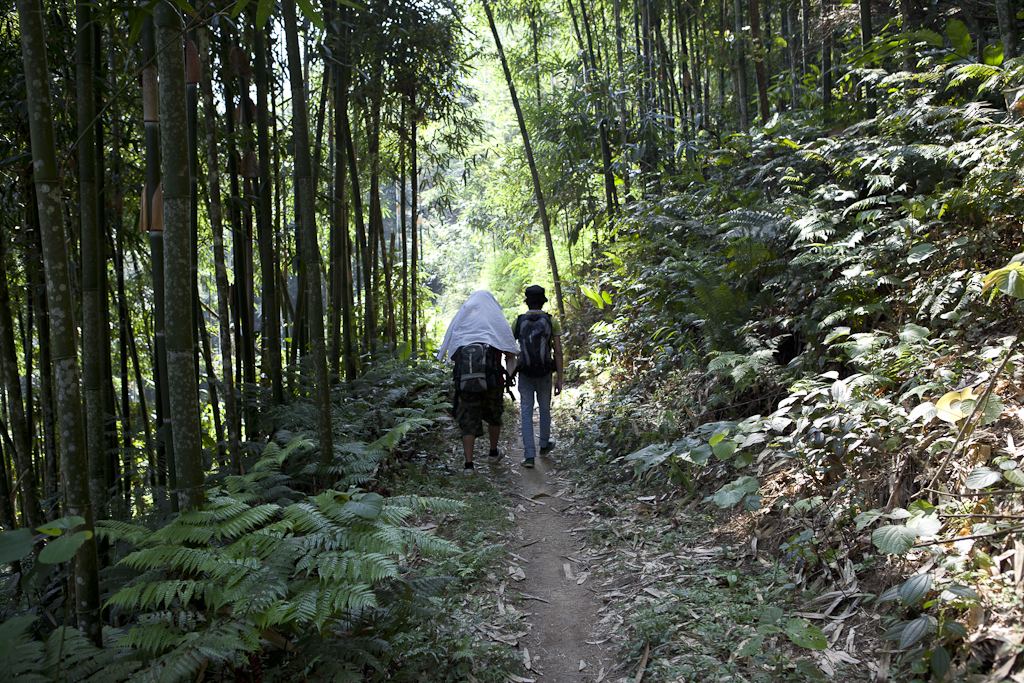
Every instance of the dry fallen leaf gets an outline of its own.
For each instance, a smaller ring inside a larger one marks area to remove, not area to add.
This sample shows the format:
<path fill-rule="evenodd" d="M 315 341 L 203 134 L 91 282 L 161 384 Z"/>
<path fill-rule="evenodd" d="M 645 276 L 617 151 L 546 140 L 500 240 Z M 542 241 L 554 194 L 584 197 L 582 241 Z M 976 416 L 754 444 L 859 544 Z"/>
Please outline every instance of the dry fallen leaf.
<path fill-rule="evenodd" d="M 532 666 L 532 662 L 530 654 L 528 648 L 524 648 L 523 651 L 524 664 L 526 669 L 530 670 Z"/>
<path fill-rule="evenodd" d="M 579 663 L 579 671 L 583 671 L 586 667 L 587 666 L 586 661 L 581 659 Z"/>
<path fill-rule="evenodd" d="M 570 580 L 574 580 L 576 578 L 573 573 L 571 567 L 570 563 L 563 563 L 563 568 L 565 575 L 566 579 Z"/>

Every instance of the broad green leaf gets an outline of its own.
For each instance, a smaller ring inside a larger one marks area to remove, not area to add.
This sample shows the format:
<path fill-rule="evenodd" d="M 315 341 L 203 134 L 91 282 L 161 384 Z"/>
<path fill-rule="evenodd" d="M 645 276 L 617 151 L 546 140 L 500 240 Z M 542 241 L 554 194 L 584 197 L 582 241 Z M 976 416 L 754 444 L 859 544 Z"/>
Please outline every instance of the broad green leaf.
<path fill-rule="evenodd" d="M 46 564 L 57 564 L 68 561 L 74 556 L 77 551 L 88 539 L 92 538 L 92 532 L 84 531 L 62 536 L 48 543 L 44 549 L 40 552 L 39 561 Z"/>
<path fill-rule="evenodd" d="M 945 647 L 939 646 L 933 650 L 930 659 L 930 666 L 937 680 L 941 681 L 945 679 L 947 673 L 948 673 L 951 662 L 951 658 Z"/>
<path fill-rule="evenodd" d="M 873 509 L 860 513 L 855 518 L 856 531 L 861 531 L 879 519 L 885 516 L 885 513 L 878 509 Z"/>
<path fill-rule="evenodd" d="M 1002 479 L 1002 475 L 998 472 L 988 467 L 978 467 L 971 472 L 967 477 L 964 484 L 967 488 L 976 490 L 985 488 L 994 484 Z"/>
<path fill-rule="evenodd" d="M 689 450 L 688 459 L 695 464 L 702 465 L 706 463 L 710 458 L 712 454 L 712 450 L 710 446 L 706 444 L 703 444 Z"/>
<path fill-rule="evenodd" d="M 344 509 L 364 519 L 373 520 L 377 519 L 383 508 L 383 497 L 375 493 L 366 493 L 357 500 L 350 500 L 344 504 Z"/>
<path fill-rule="evenodd" d="M 838 327 L 831 332 L 825 337 L 824 342 L 828 344 L 834 341 L 839 338 L 844 337 L 849 335 L 851 331 L 851 327 Z"/>
<path fill-rule="evenodd" d="M 613 303 L 612 298 L 609 292 L 603 291 L 601 294 L 602 299 L 606 304 L 610 305 Z"/>
<path fill-rule="evenodd" d="M 827 679 L 826 674 L 819 669 L 811 660 L 802 659 L 796 662 L 796 669 L 801 673 L 809 678 L 818 681 L 823 681 Z"/>
<path fill-rule="evenodd" d="M 909 606 L 913 605 L 924 599 L 932 587 L 933 581 L 931 574 L 923 573 L 910 578 L 899 587 L 898 593 L 903 604 Z"/>
<path fill-rule="evenodd" d="M 827 639 L 819 627 L 811 625 L 807 620 L 800 618 L 795 618 L 788 621 L 785 630 L 788 637 L 792 642 L 798 646 L 814 650 L 823 650 L 827 648 Z"/>
<path fill-rule="evenodd" d="M 773 624 L 779 621 L 782 617 L 784 613 L 781 607 L 767 607 L 759 616 L 759 624 Z"/>
<path fill-rule="evenodd" d="M 983 280 L 983 291 L 987 291 L 994 286 L 1000 292 L 1019 299 L 1024 299 L 1024 277 L 1020 277 L 1024 269 L 1024 264 L 1012 262 L 1005 267 L 992 271 Z"/>
<path fill-rule="evenodd" d="M 938 251 L 933 244 L 925 242 L 914 246 L 909 252 L 906 260 L 910 264 L 914 264 L 922 262 L 926 260 Z"/>
<path fill-rule="evenodd" d="M 909 551 L 918 536 L 917 531 L 904 525 L 886 525 L 875 530 L 872 535 L 872 542 L 882 553 L 902 555 Z"/>
<path fill-rule="evenodd" d="M 961 21 L 957 19 L 952 19 L 947 24 L 946 31 L 952 46 L 957 55 L 962 58 L 968 57 L 973 49 L 973 42 L 965 24 Z"/>
<path fill-rule="evenodd" d="M 993 393 L 988 396 L 981 411 L 981 417 L 978 422 L 982 425 L 988 425 L 998 420 L 1004 409 L 1004 404 L 1001 398 L 997 395 Z M 976 401 L 972 398 L 965 398 L 961 405 L 961 409 L 968 414 L 974 412 Z"/>
<path fill-rule="evenodd" d="M 842 380 L 836 380 L 831 387 L 831 393 L 833 400 L 840 404 L 845 403 L 850 400 L 852 394 L 850 388 L 846 382 Z"/>
<path fill-rule="evenodd" d="M 759 653 L 765 639 L 765 635 L 756 635 L 743 642 L 735 653 L 736 657 L 743 658 L 752 656 Z"/>
<path fill-rule="evenodd" d="M 911 414 L 906 417 L 906 421 L 912 423 L 921 420 L 928 422 L 940 413 L 935 408 L 935 403 L 929 400 L 927 400 L 909 413 Z"/>
<path fill-rule="evenodd" d="M 900 647 L 904 649 L 908 648 L 920 641 L 932 630 L 937 626 L 937 619 L 928 615 L 923 615 L 907 623 L 907 624 L 901 635 L 900 642 Z"/>
<path fill-rule="evenodd" d="M 720 460 L 728 460 L 734 453 L 738 443 L 732 439 L 723 438 L 711 444 L 715 456 Z M 713 440 L 717 437 L 721 435 L 716 435 Z"/>
<path fill-rule="evenodd" d="M 980 596 L 974 590 L 966 586 L 955 584 L 945 587 L 940 597 L 946 601 L 950 601 L 959 599 L 963 600 L 980 601 Z"/>
<path fill-rule="evenodd" d="M 1004 59 L 1004 54 L 1001 41 L 996 41 L 998 43 L 986 45 L 983 50 L 982 59 L 984 64 L 992 66 L 997 66 L 1001 65 Z"/>
<path fill-rule="evenodd" d="M 749 493 L 755 493 L 758 489 L 760 485 L 756 478 L 748 476 L 743 476 L 723 486 L 712 498 L 713 502 L 721 508 L 725 508 L 730 507 L 738 503 Z"/>
<path fill-rule="evenodd" d="M 60 536 L 63 531 L 72 529 L 85 524 L 84 518 L 76 515 L 71 517 L 62 517 L 39 527 L 36 530 L 52 536 Z"/>
<path fill-rule="evenodd" d="M 931 333 L 928 328 L 911 323 L 907 323 L 900 331 L 898 336 L 901 341 L 908 343 L 923 341 Z"/>
<path fill-rule="evenodd" d="M 31 531 L 27 529 L 20 529 L 13 531 L 6 531 L 0 532 L 0 564 L 8 564 L 11 562 L 22 559 L 32 552 L 33 536 Z"/>
<path fill-rule="evenodd" d="M 39 617 L 36 616 L 25 615 L 13 617 L 0 624 L 0 661 L 9 659 L 13 653 L 13 649 L 23 641 L 25 633 L 29 628 Z"/>
<path fill-rule="evenodd" d="M 1014 469 L 1006 470 L 1003 475 L 1008 482 L 1017 486 L 1024 486 L 1024 473 L 1022 473 L 1020 469 Z"/>
<path fill-rule="evenodd" d="M 942 47 L 944 41 L 942 36 L 938 33 L 929 29 L 923 29 L 918 31 L 914 34 L 917 39 L 933 47 Z"/>
<path fill-rule="evenodd" d="M 890 588 L 883 592 L 876 600 L 876 602 L 886 602 L 894 600 L 899 596 L 901 585 Z"/>
<path fill-rule="evenodd" d="M 919 536 L 934 536 L 938 534 L 942 527 L 943 523 L 936 515 L 930 514 L 916 514 L 906 521 L 906 526 L 917 531 Z"/>
<path fill-rule="evenodd" d="M 965 639 L 968 635 L 967 628 L 958 622 L 952 621 L 948 621 L 943 624 L 943 630 L 948 633 Z"/>

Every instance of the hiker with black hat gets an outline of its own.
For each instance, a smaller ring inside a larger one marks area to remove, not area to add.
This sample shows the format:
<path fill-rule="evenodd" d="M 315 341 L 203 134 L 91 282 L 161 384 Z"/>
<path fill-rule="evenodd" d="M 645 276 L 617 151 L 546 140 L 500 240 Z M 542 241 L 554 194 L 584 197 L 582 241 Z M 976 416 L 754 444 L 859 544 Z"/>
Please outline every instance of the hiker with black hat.
<path fill-rule="evenodd" d="M 556 395 L 561 394 L 563 382 L 563 357 L 561 341 L 561 326 L 557 320 L 541 309 L 547 300 L 544 289 L 538 285 L 531 285 L 525 289 L 525 301 L 529 312 L 518 316 L 513 329 L 514 336 L 518 340 L 520 349 L 516 365 L 521 407 L 521 429 L 524 451 L 523 467 L 533 468 L 537 449 L 534 439 L 533 418 L 535 402 L 539 408 L 539 452 L 544 456 L 553 450 L 555 443 L 550 436 L 551 415 L 550 411 L 552 392 Z"/>

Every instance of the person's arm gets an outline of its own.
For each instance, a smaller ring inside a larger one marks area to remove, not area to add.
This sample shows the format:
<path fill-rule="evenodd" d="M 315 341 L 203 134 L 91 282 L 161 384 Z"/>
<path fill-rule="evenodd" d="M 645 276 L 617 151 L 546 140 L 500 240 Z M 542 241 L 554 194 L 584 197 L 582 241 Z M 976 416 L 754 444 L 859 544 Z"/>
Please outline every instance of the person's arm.
<path fill-rule="evenodd" d="M 554 385 L 554 391 L 555 395 L 560 395 L 563 385 L 563 354 L 561 342 L 561 335 L 556 335 L 552 337 L 552 346 L 556 367 L 556 377 Z"/>

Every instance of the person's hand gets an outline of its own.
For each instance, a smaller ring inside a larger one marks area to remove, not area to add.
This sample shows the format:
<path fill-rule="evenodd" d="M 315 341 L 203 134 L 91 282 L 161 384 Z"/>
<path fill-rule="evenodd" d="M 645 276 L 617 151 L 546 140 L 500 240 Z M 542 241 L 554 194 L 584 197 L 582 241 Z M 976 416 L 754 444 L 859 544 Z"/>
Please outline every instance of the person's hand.
<path fill-rule="evenodd" d="M 563 383 L 560 377 L 555 380 L 554 386 L 554 395 L 561 395 Z"/>

